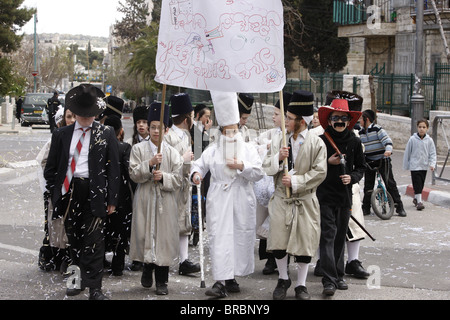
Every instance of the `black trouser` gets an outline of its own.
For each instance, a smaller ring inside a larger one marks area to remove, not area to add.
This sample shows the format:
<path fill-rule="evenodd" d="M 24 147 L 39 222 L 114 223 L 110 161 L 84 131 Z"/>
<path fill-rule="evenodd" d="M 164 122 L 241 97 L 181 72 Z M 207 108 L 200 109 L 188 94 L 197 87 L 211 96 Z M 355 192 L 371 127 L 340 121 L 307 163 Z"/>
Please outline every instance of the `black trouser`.
<path fill-rule="evenodd" d="M 159 266 L 153 263 L 144 263 L 144 268 L 151 272 L 155 271 L 155 281 L 157 285 L 162 284 L 166 284 L 168 283 L 169 273 L 169 266 Z"/>
<path fill-rule="evenodd" d="M 312 257 L 310 256 L 294 256 L 294 261 L 297 263 L 310 263 L 312 259 Z M 272 251 L 273 257 L 275 257 L 277 259 L 281 259 L 285 257 L 287 253 L 286 250 L 274 250 Z"/>
<path fill-rule="evenodd" d="M 72 197 L 67 217 L 65 221 L 65 227 L 68 240 L 68 247 L 72 265 L 76 265 L 80 268 L 81 274 L 82 287 L 97 288 L 101 288 L 102 284 L 103 264 L 105 248 L 104 237 L 104 224 L 105 218 L 97 217 L 92 214 L 90 204 L 90 196 L 89 179 L 72 178 L 71 188 L 62 201 L 69 202 L 69 194 L 72 193 Z"/>
<path fill-rule="evenodd" d="M 350 217 L 350 208 L 344 207 L 333 207 L 325 205 L 320 205 L 321 223 L 321 232 L 319 248 L 320 250 L 320 265 L 324 275 L 321 282 L 324 284 L 333 283 L 337 288 L 337 281 L 342 279 L 344 275 L 344 255 L 347 229 Z"/>
<path fill-rule="evenodd" d="M 106 250 L 113 252 L 112 265 L 112 271 L 120 271 L 124 269 L 125 257 L 129 242 L 130 231 L 131 227 L 130 220 L 131 222 L 131 212 L 127 213 L 125 212 L 130 210 L 124 210 L 119 206 L 117 210 L 106 218 L 106 231 L 105 240 Z"/>
<path fill-rule="evenodd" d="M 53 133 L 53 132 L 56 128 L 55 117 L 54 119 L 55 114 L 48 114 L 49 123 L 50 127 L 50 132 Z"/>
<path fill-rule="evenodd" d="M 425 170 L 420 170 L 416 171 L 411 171 L 411 176 L 414 192 L 414 194 L 421 194 L 423 190 L 427 173 L 427 171 Z"/>
<path fill-rule="evenodd" d="M 395 204 L 403 206 L 402 202 L 401 197 L 397 188 L 397 184 L 394 178 L 392 169 L 391 160 L 390 158 L 384 158 L 379 160 L 373 161 L 368 160 L 367 162 L 372 168 L 379 167 L 379 171 L 381 175 L 386 186 L 387 190 L 393 198 Z M 364 196 L 362 205 L 363 209 L 369 210 L 371 206 L 371 196 L 373 191 L 376 178 L 376 171 L 371 170 L 367 167 L 365 172 L 364 189 Z"/>

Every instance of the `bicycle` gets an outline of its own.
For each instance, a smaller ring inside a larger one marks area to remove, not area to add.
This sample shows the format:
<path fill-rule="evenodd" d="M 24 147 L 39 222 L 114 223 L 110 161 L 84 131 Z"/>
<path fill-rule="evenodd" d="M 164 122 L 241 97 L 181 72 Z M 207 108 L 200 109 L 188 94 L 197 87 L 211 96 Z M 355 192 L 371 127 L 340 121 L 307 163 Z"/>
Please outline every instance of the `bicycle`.
<path fill-rule="evenodd" d="M 393 215 L 395 209 L 394 200 L 390 194 L 387 190 L 381 174 L 380 175 L 379 169 L 380 167 L 372 167 L 367 163 L 368 168 L 373 171 L 376 171 L 376 176 L 377 186 L 372 193 L 371 198 L 371 205 L 375 213 L 380 219 L 385 220 L 389 220 Z"/>

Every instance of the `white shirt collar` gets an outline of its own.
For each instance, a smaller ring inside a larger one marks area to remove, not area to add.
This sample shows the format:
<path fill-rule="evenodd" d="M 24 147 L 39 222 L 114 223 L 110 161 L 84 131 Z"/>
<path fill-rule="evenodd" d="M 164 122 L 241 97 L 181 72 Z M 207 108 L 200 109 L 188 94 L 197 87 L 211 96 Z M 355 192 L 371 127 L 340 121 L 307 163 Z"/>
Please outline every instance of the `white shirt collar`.
<path fill-rule="evenodd" d="M 90 126 L 84 127 L 82 127 L 76 120 L 74 130 L 77 130 L 81 128 L 84 129 L 88 128 L 92 128 L 92 124 L 91 122 Z"/>
<path fill-rule="evenodd" d="M 185 134 L 184 130 L 179 128 L 175 125 L 174 124 L 171 128 L 180 138 L 184 138 L 183 137 Z"/>

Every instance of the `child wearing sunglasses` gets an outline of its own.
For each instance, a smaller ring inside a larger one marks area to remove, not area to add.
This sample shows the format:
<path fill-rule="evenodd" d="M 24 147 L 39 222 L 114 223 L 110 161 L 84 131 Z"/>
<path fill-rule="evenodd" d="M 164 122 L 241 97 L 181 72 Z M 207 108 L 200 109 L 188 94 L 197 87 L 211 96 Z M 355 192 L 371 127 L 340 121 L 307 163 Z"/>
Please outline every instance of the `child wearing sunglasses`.
<path fill-rule="evenodd" d="M 344 99 L 334 99 L 330 105 L 319 108 L 319 120 L 325 132 L 320 136 L 325 143 L 327 150 L 327 175 L 324 181 L 317 189 L 317 195 L 320 205 L 321 232 L 319 248 L 320 254 L 320 262 L 323 274 L 322 282 L 324 296 L 333 296 L 337 288 L 345 291 L 348 287 L 343 278 L 344 274 L 344 256 L 346 237 L 352 206 L 352 185 L 359 182 L 363 176 L 365 169 L 365 163 L 361 140 L 354 134 L 352 129 L 361 115 L 361 111 L 349 111 L 348 101 Z"/>

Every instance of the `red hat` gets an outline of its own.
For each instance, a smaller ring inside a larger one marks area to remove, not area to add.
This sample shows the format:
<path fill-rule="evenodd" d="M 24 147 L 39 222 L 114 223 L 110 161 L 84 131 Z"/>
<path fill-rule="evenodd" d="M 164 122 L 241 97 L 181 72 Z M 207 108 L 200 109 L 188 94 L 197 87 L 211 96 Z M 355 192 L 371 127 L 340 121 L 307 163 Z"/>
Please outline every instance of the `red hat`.
<path fill-rule="evenodd" d="M 321 125 L 325 130 L 329 126 L 328 119 L 330 114 L 335 111 L 345 112 L 349 114 L 351 118 L 348 127 L 349 129 L 353 129 L 354 126 L 359 119 L 362 113 L 359 111 L 350 111 L 348 105 L 348 101 L 345 99 L 334 99 L 330 106 L 323 106 L 319 108 L 318 112 L 319 120 Z"/>

